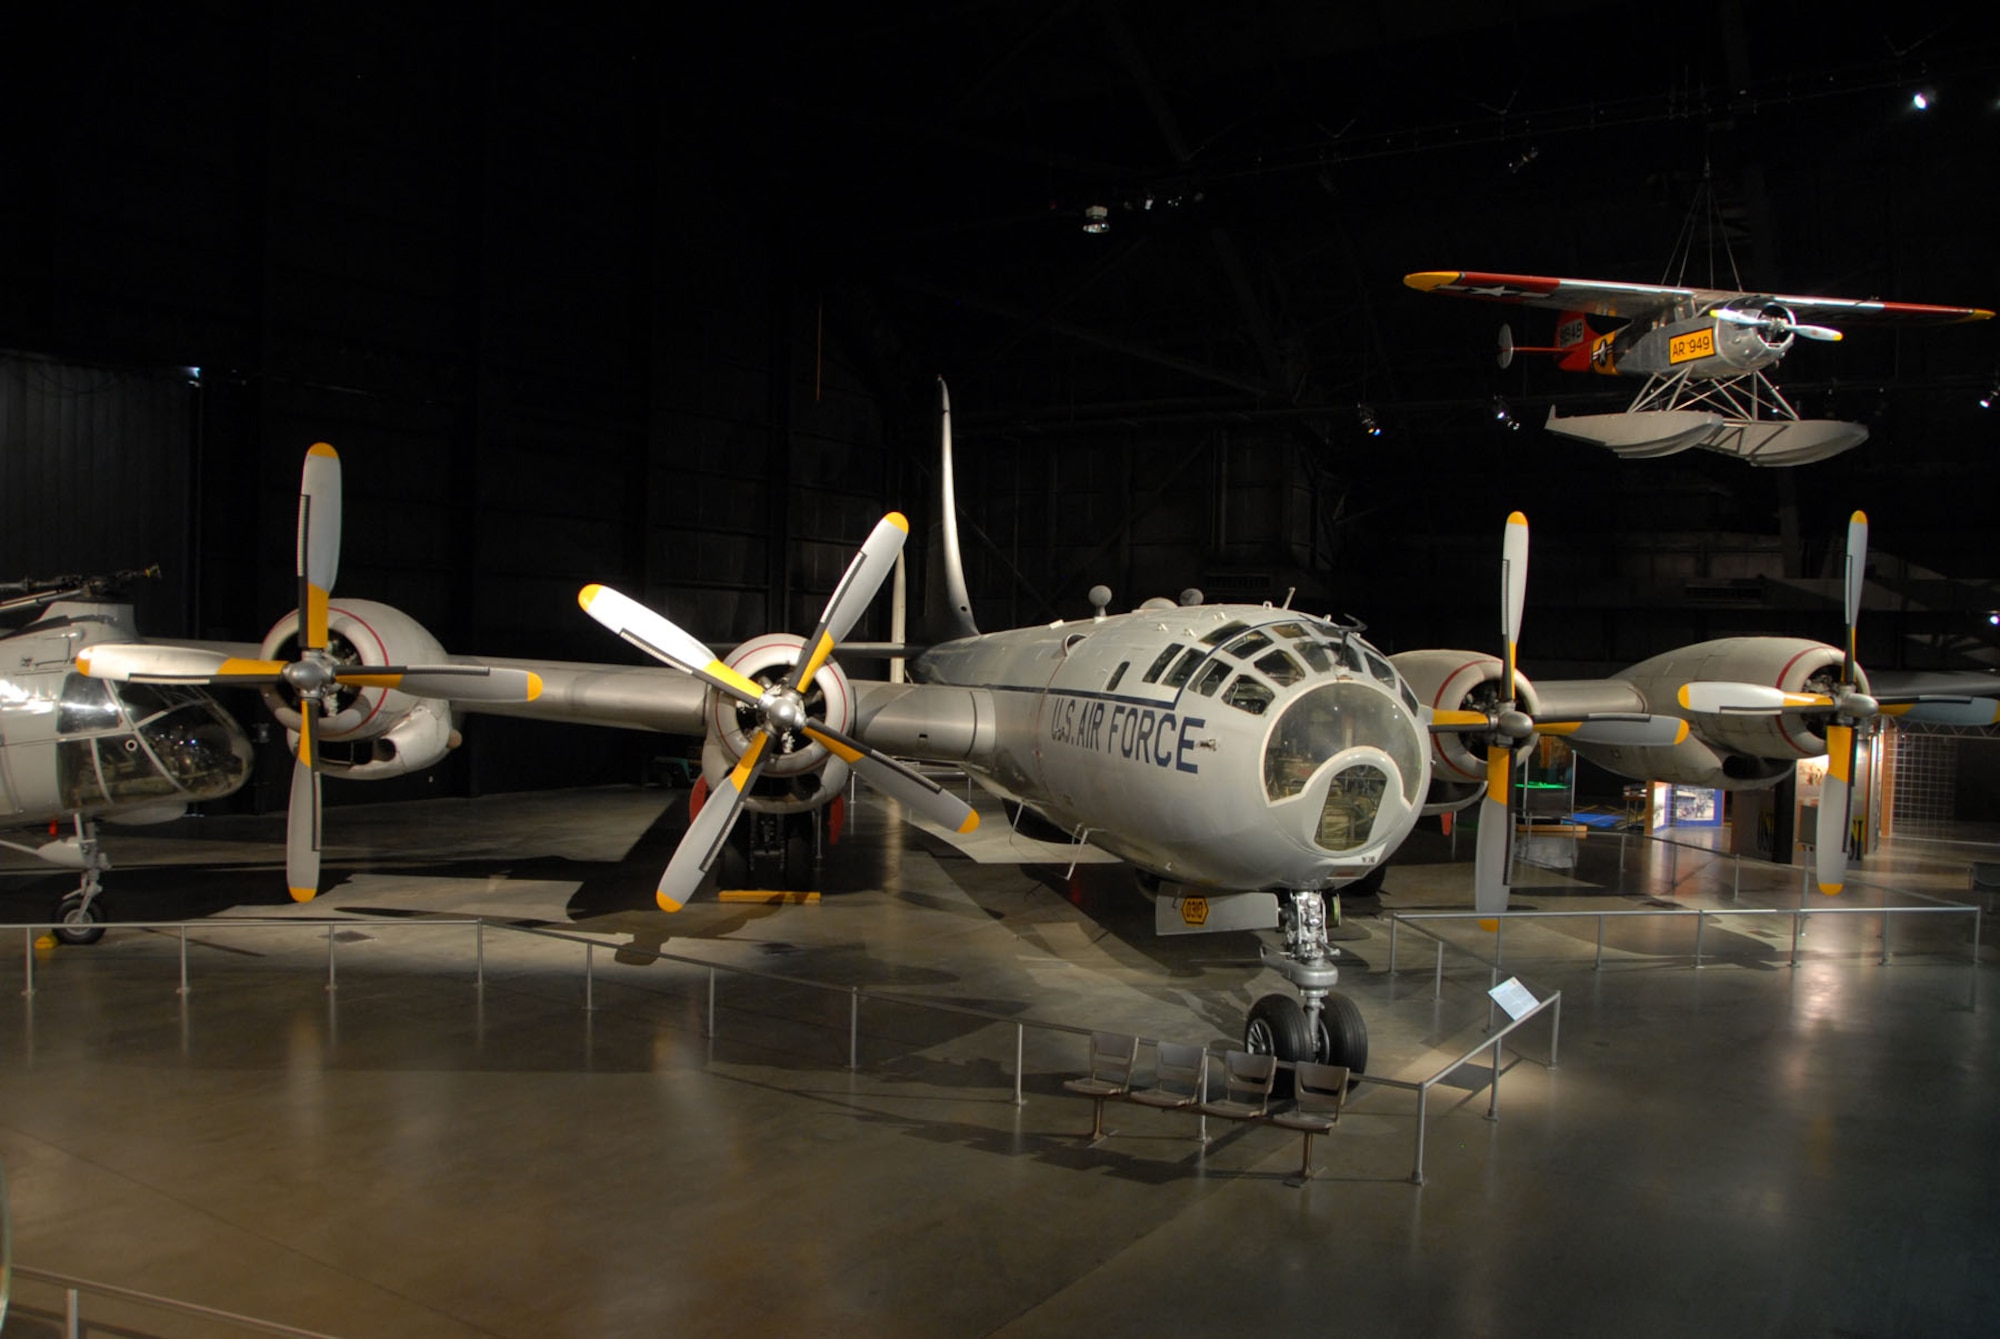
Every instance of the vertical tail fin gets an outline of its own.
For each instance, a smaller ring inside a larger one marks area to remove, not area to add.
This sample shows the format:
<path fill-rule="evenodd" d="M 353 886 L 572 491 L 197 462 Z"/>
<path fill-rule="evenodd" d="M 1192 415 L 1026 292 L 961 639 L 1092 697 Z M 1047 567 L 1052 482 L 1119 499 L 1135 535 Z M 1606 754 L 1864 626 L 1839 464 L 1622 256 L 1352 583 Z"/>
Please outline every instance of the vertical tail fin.
<path fill-rule="evenodd" d="M 938 510 L 930 530 L 925 588 L 925 633 L 931 641 L 941 641 L 974 636 L 980 633 L 972 616 L 960 549 L 953 468 L 951 422 L 948 388 L 940 376 L 941 445 Z"/>
<path fill-rule="evenodd" d="M 1560 314 L 1554 343 L 1559 353 L 1558 366 L 1563 371 L 1590 371 L 1592 348 L 1596 334 L 1590 326 L 1587 313 L 1580 311 L 1565 311 Z"/>

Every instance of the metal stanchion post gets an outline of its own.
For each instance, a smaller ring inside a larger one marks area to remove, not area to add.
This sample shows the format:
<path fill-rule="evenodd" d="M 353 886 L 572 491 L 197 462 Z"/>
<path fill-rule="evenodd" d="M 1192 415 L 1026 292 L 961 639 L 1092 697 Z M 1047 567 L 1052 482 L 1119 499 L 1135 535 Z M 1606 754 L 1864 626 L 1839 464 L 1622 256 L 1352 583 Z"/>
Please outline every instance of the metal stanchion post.
<path fill-rule="evenodd" d="M 475 935 L 476 989 L 483 992 L 484 984 L 484 963 L 483 946 L 484 924 L 483 917 L 475 920 Z"/>
<path fill-rule="evenodd" d="M 1393 978 L 1397 973 L 1397 948 L 1399 924 L 1399 918 L 1392 913 L 1390 917 L 1389 958 L 1389 975 Z"/>
<path fill-rule="evenodd" d="M 1495 919 L 1495 965 L 1504 962 L 1504 938 L 1506 919 L 1506 915 L 1504 911 Z"/>
<path fill-rule="evenodd" d="M 1418 1090 L 1419 1094 L 1415 1136 L 1415 1157 L 1411 1180 L 1413 1184 L 1420 1185 L 1424 1184 L 1423 1170 L 1425 1146 L 1428 1085 L 1420 1085 Z"/>
<path fill-rule="evenodd" d="M 66 1289 L 65 1316 L 65 1329 L 66 1339 L 79 1339 L 81 1332 L 81 1307 L 80 1290 L 74 1287 Z"/>
<path fill-rule="evenodd" d="M 1882 917 L 1880 936 L 1881 940 L 1881 952 L 1880 963 L 1885 966 L 1889 964 L 1891 955 L 1890 946 L 1890 926 L 1893 914 L 1891 910 L 1885 906 Z"/>
<path fill-rule="evenodd" d="M 1800 942 L 1802 934 L 1805 911 L 1802 905 L 1794 914 L 1794 930 L 1792 939 L 1789 967 L 1797 968 Z"/>
<path fill-rule="evenodd" d="M 1597 916 L 1596 955 L 1593 970 L 1602 972 L 1602 965 L 1605 924 L 1605 916 L 1601 913 Z"/>
<path fill-rule="evenodd" d="M 31 997 L 35 994 L 34 979 L 34 933 L 32 928 L 24 928 L 24 989 L 22 993 L 24 997 Z"/>
<path fill-rule="evenodd" d="M 1497 1120 L 1497 1103 L 1502 1061 L 1502 1039 L 1496 1038 L 1493 1048 L 1493 1065 L 1489 1096 L 1489 1107 L 1485 1117 L 1489 1120 Z"/>
<path fill-rule="evenodd" d="M 1552 1022 L 1550 1063 L 1548 1067 L 1552 1070 L 1559 1067 L 1560 1026 L 1561 1013 L 1560 990 L 1555 995 L 1551 1006 Z"/>
<path fill-rule="evenodd" d="M 1697 971 L 1703 968 L 1703 934 L 1705 926 L 1705 913 L 1697 907 L 1697 930 L 1696 934 L 1693 966 Z"/>
<path fill-rule="evenodd" d="M 1434 1000 L 1441 1000 L 1443 967 L 1444 961 L 1445 945 L 1443 939 L 1439 938 L 1436 942 L 1436 959 L 1434 977 Z"/>
<path fill-rule="evenodd" d="M 849 1067 L 850 1071 L 858 1071 L 858 1030 L 860 999 L 860 987 L 850 987 L 850 1052 Z"/>
<path fill-rule="evenodd" d="M 1734 882 L 1732 890 L 1732 902 L 1736 901 L 1740 895 L 1741 865 L 1741 853 L 1736 851 L 1733 855 L 1734 871 Z"/>
<path fill-rule="evenodd" d="M 708 972 L 708 1006 L 706 1035 L 710 1040 L 716 1037 L 716 971 L 712 966 Z"/>
<path fill-rule="evenodd" d="M 328 993 L 333 993 L 337 991 L 337 981 L 335 963 L 335 949 L 336 943 L 333 924 L 329 923 L 327 927 L 327 983 L 325 988 Z"/>
<path fill-rule="evenodd" d="M 1023 1089 L 1024 1043 L 1024 1025 L 1016 1022 L 1016 1040 L 1014 1070 L 1014 1105 L 1019 1106 L 1025 1105 Z"/>
<path fill-rule="evenodd" d="M 179 936 L 179 959 L 180 981 L 177 993 L 183 996 L 189 993 L 187 948 L 188 943 L 186 922 L 181 924 Z"/>

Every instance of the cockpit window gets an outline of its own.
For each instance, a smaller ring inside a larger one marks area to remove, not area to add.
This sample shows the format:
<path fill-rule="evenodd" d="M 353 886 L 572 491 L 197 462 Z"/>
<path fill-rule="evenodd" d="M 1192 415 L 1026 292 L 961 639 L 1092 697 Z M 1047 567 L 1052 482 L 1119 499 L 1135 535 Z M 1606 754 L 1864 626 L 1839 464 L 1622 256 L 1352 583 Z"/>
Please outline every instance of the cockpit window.
<path fill-rule="evenodd" d="M 1204 636 L 1203 641 L 1206 645 L 1214 646 L 1247 629 L 1248 625 L 1238 620 L 1233 620 L 1223 624 Z"/>
<path fill-rule="evenodd" d="M 1104 691 L 1109 692 L 1116 689 L 1130 665 L 1130 661 L 1121 661 L 1114 670 L 1107 682 Z"/>
<path fill-rule="evenodd" d="M 1266 796 L 1275 801 L 1298 795 L 1325 761 L 1356 745 L 1371 745 L 1386 752 L 1401 773 L 1406 801 L 1416 803 L 1416 788 L 1422 776 L 1426 740 L 1397 701 L 1362 683 L 1338 682 L 1315 687 L 1288 706 L 1268 743 L 1265 758 Z"/>
<path fill-rule="evenodd" d="M 1274 690 L 1260 681 L 1247 675 L 1243 675 L 1230 685 L 1223 695 L 1222 701 L 1252 715 L 1263 715 L 1275 698 Z"/>
<path fill-rule="evenodd" d="M 57 729 L 59 734 L 67 735 L 91 732 L 115 728 L 122 722 L 108 682 L 76 674 L 65 676 L 57 712 Z"/>
<path fill-rule="evenodd" d="M 1413 717 L 1420 714 L 1418 701 L 1406 680 L 1400 684 L 1400 695 Z"/>
<path fill-rule="evenodd" d="M 1172 659 L 1184 648 L 1182 643 L 1170 643 L 1157 657 L 1143 677 L 1143 682 L 1155 683 Z"/>
<path fill-rule="evenodd" d="M 1304 639 L 1309 635 L 1305 626 L 1297 623 L 1273 625 L 1269 630 L 1273 637 L 1292 640 Z"/>
<path fill-rule="evenodd" d="M 1370 652 L 1366 657 L 1368 669 L 1378 681 L 1393 688 L 1398 682 L 1395 672 L 1389 664 Z"/>
<path fill-rule="evenodd" d="M 1333 672 L 1333 661 L 1322 644 L 1312 641 L 1300 641 L 1294 647 L 1313 672 L 1323 674 Z"/>
<path fill-rule="evenodd" d="M 1305 673 L 1296 660 L 1282 650 L 1273 650 L 1256 662 L 1256 668 L 1280 686 L 1287 686 L 1305 677 Z"/>
<path fill-rule="evenodd" d="M 1197 679 L 1193 687 L 1194 691 L 1203 696 L 1212 697 L 1232 672 L 1230 663 L 1218 659 L 1212 662 Z"/>
<path fill-rule="evenodd" d="M 1272 645 L 1272 639 L 1260 631 L 1247 634 L 1226 648 L 1229 653 L 1241 659 L 1248 660 L 1259 652 Z"/>
<path fill-rule="evenodd" d="M 1166 687 L 1178 688 L 1185 684 L 1198 664 L 1205 658 L 1206 653 L 1198 647 L 1190 647 L 1168 673 L 1163 682 Z"/>

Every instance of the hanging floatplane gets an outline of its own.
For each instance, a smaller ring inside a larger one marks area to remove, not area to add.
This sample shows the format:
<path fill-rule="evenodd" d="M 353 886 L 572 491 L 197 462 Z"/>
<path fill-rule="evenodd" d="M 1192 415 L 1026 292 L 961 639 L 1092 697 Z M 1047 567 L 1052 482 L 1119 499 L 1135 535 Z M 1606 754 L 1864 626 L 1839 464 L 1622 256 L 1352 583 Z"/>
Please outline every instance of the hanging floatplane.
<path fill-rule="evenodd" d="M 1500 329 L 1498 363 L 1504 369 L 1521 353 L 1553 355 L 1562 370 L 1645 377 L 1639 393 L 1623 413 L 1560 417 L 1552 406 L 1546 427 L 1549 432 L 1601 445 L 1627 457 L 1657 457 L 1699 447 L 1765 466 L 1799 465 L 1835 456 L 1867 439 L 1867 426 L 1844 421 L 1803 419 L 1768 375 L 1799 338 L 1828 342 L 1842 339 L 1839 328 L 1809 322 L 1947 324 L 1991 319 L 1990 309 L 1477 272 L 1424 272 L 1405 275 L 1405 285 L 1422 291 L 1557 309 L 1561 314 L 1552 345 L 1518 346 L 1508 325 Z"/>

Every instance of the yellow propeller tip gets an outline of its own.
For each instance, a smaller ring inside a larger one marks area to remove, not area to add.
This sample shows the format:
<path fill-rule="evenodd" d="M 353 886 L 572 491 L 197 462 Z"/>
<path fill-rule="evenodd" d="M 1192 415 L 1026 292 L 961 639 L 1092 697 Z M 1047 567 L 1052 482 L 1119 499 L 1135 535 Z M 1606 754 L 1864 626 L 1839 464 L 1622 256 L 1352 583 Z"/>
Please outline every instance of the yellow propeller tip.
<path fill-rule="evenodd" d="M 528 671 L 526 697 L 528 701 L 535 701 L 540 697 L 544 689 L 544 682 L 540 675 Z"/>
<path fill-rule="evenodd" d="M 1498 921 L 1493 919 L 1482 919 L 1478 922 L 1479 928 L 1488 933 L 1497 933 L 1499 926 Z"/>
<path fill-rule="evenodd" d="M 304 903 L 310 901 L 316 897 L 317 889 L 312 887 L 290 887 L 289 891 L 291 898 L 298 903 Z"/>
<path fill-rule="evenodd" d="M 675 913 L 682 909 L 683 904 L 660 891 L 656 896 L 656 901 L 662 911 L 670 914 Z"/>
<path fill-rule="evenodd" d="M 909 532 L 909 523 L 907 517 L 899 512 L 892 511 L 884 519 L 906 534 Z"/>
<path fill-rule="evenodd" d="M 581 607 L 588 610 L 604 589 L 600 584 L 593 583 L 585 586 L 579 591 L 578 600 Z"/>
<path fill-rule="evenodd" d="M 1867 517 L 1865 511 L 1856 509 L 1850 518 L 1852 522 L 1863 523 L 1867 523 Z"/>
<path fill-rule="evenodd" d="M 968 813 L 967 817 L 959 827 L 958 832 L 962 835 L 971 833 L 979 827 L 980 821 L 978 813 L 974 811 Z"/>
<path fill-rule="evenodd" d="M 1524 527 L 1528 524 L 1527 519 L 1521 511 L 1516 510 L 1510 513 L 1507 519 L 1507 524 L 1511 526 L 1522 526 Z"/>
<path fill-rule="evenodd" d="M 1844 885 L 1840 883 L 1820 883 L 1818 886 L 1821 893 L 1828 896 L 1837 896 L 1842 890 Z"/>
<path fill-rule="evenodd" d="M 323 441 L 312 444 L 308 450 L 308 455 L 337 459 L 339 455 L 332 445 Z"/>

